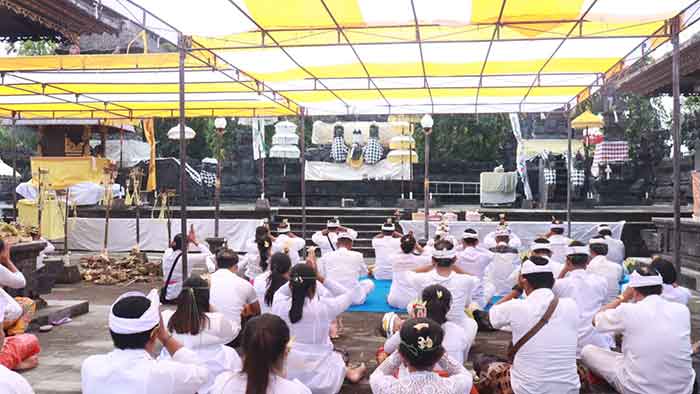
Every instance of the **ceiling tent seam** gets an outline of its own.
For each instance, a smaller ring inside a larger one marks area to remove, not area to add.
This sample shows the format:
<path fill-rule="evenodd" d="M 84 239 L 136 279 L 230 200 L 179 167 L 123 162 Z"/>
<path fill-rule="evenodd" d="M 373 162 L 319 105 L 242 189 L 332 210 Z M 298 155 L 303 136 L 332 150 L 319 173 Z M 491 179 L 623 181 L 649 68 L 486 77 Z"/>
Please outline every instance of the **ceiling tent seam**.
<path fill-rule="evenodd" d="M 572 27 L 566 36 L 564 37 L 548 59 L 543 64 L 535 76 L 531 85 L 527 92 L 521 101 L 520 105 L 522 106 L 528 98 L 530 93 L 536 84 L 538 84 L 540 80 L 542 71 L 546 68 L 549 63 L 554 57 L 559 50 L 564 44 L 569 37 L 576 29 L 579 24 L 584 22 L 583 20 L 593 8 L 596 4 L 598 0 L 592 0 L 590 5 L 585 12 L 581 14 L 577 21 Z"/>
<path fill-rule="evenodd" d="M 348 38 L 344 31 L 342 26 L 338 23 L 335 17 L 327 5 L 324 0 L 319 0 L 325 9 L 331 19 L 336 26 L 339 32 L 348 44 L 367 76 L 369 83 L 373 85 L 379 94 L 382 98 L 387 104 L 389 108 L 391 108 L 391 104 L 373 80 L 372 77 L 363 61 L 362 60 L 351 42 Z"/>
<path fill-rule="evenodd" d="M 492 34 L 480 72 L 478 85 L 475 97 L 475 113 L 479 112 L 478 111 L 478 102 L 480 90 L 482 86 L 483 79 L 483 75 L 487 65 L 494 40 L 497 36 L 507 0 L 502 0 L 502 1 L 497 21 L 494 26 Z"/>
<path fill-rule="evenodd" d="M 415 23 L 416 36 L 416 40 L 418 43 L 421 65 L 423 76 L 424 85 L 428 92 L 430 100 L 431 106 L 434 111 L 434 101 L 431 88 L 428 82 L 424 57 L 421 38 L 419 25 L 414 0 L 410 0 L 411 4 L 412 11 Z"/>
<path fill-rule="evenodd" d="M 237 4 L 232 0 L 228 0 L 237 10 L 255 25 L 263 34 L 268 36 L 285 55 L 304 72 L 314 79 L 314 82 L 320 84 L 325 90 L 330 92 L 334 96 L 349 110 L 350 107 L 348 103 L 336 94 L 334 90 L 328 88 L 323 82 L 295 59 L 284 48 L 280 46 L 276 39 L 270 34 L 254 19 L 247 13 Z"/>

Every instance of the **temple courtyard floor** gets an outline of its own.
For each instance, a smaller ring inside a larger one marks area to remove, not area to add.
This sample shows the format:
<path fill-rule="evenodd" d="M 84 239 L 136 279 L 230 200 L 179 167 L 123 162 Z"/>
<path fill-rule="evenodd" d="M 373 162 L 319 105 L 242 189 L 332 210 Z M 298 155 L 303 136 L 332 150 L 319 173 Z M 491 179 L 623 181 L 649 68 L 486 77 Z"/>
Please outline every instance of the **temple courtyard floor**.
<path fill-rule="evenodd" d="M 117 296 L 127 291 L 145 291 L 159 287 L 159 283 L 137 283 L 127 286 L 101 286 L 83 282 L 73 285 L 58 285 L 45 299 L 50 300 L 89 300 L 89 313 L 74 318 L 72 322 L 54 327 L 52 331 L 45 333 L 34 333 L 39 337 L 42 347 L 39 366 L 33 370 L 23 373 L 37 394 L 47 394 L 80 393 L 80 370 L 83 360 L 90 355 L 108 352 L 113 348 L 108 332 L 107 319 L 110 305 Z M 351 365 L 365 362 L 371 371 L 376 367 L 375 354 L 378 347 L 383 344 L 383 339 L 376 332 L 382 314 L 368 313 L 344 313 L 343 318 L 345 329 L 342 337 L 336 341 L 336 347 L 348 352 Z M 487 353 L 504 355 L 511 334 L 503 332 L 479 332 L 470 354 Z M 371 393 L 366 379 L 360 385 L 345 385 L 341 393 Z M 696 309 L 693 315 L 693 341 L 700 340 L 700 314 Z M 609 388 L 597 387 L 595 393 L 613 393 Z M 696 372 L 698 367 L 696 359 Z"/>

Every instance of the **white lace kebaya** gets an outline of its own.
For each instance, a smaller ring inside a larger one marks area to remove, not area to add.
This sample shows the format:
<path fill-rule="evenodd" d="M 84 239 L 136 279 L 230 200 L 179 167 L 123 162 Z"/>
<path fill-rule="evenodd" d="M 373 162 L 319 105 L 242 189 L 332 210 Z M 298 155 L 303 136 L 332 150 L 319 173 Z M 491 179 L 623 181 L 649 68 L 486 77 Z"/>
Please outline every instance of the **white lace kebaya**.
<path fill-rule="evenodd" d="M 371 375 L 369 381 L 373 394 L 458 394 L 469 393 L 472 387 L 473 381 L 472 375 L 461 365 L 445 354 L 437 364 L 438 368 L 447 372 L 450 376 L 446 378 L 440 377 L 435 371 L 421 371 L 411 372 L 399 378 L 394 377 L 394 373 L 401 367 L 401 358 L 398 352 L 394 352 Z"/>

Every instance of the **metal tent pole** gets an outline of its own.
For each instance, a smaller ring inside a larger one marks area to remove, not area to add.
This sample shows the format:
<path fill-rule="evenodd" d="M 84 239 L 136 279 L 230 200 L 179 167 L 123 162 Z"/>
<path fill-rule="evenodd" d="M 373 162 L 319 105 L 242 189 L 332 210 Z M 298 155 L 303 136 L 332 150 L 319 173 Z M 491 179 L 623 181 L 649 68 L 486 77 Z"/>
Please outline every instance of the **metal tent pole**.
<path fill-rule="evenodd" d="M 187 39 L 181 32 L 178 36 L 179 58 L 179 125 L 180 129 L 179 146 L 180 172 L 180 206 L 181 233 L 183 238 L 182 247 L 182 258 L 183 280 L 188 277 L 188 265 L 187 252 L 188 248 L 187 235 L 187 217 L 186 172 L 186 161 L 187 157 L 186 152 L 185 115 L 185 72 L 184 68 L 186 55 L 186 43 Z"/>
<path fill-rule="evenodd" d="M 572 229 L 571 220 L 572 213 L 571 210 L 572 188 L 572 178 L 571 174 L 572 170 L 572 131 L 569 106 L 567 105 L 566 113 L 565 114 L 567 121 L 567 131 L 568 135 L 567 148 L 567 225 L 568 229 L 567 236 L 571 238 L 571 227 Z"/>
<path fill-rule="evenodd" d="M 306 229 L 307 225 L 306 208 L 306 198 L 305 175 L 305 111 L 303 107 L 300 110 L 299 122 L 300 132 L 300 149 L 301 153 L 300 158 L 300 165 L 301 199 L 302 223 L 302 238 L 306 240 Z"/>
<path fill-rule="evenodd" d="M 13 185 L 12 190 L 13 212 L 13 219 L 16 223 L 18 221 L 17 204 L 17 194 L 16 190 L 17 186 L 17 160 L 18 152 L 17 148 L 16 123 L 16 118 L 14 112 L 12 115 L 12 127 L 11 131 L 13 146 Z"/>
<path fill-rule="evenodd" d="M 680 147 L 680 89 L 679 85 L 680 71 L 679 46 L 680 19 L 676 17 L 671 21 L 672 61 L 672 83 L 673 101 L 672 124 L 673 156 L 673 210 L 674 214 L 673 255 L 673 263 L 676 268 L 676 272 L 681 273 L 681 252 L 680 254 L 681 240 L 680 199 L 680 162 L 681 158 Z"/>
<path fill-rule="evenodd" d="M 429 165 L 430 143 L 430 132 L 425 130 L 425 140 L 424 163 L 424 210 L 425 214 L 424 221 L 424 234 L 426 240 L 428 240 L 430 236 L 429 231 L 429 204 L 430 200 L 429 185 Z"/>

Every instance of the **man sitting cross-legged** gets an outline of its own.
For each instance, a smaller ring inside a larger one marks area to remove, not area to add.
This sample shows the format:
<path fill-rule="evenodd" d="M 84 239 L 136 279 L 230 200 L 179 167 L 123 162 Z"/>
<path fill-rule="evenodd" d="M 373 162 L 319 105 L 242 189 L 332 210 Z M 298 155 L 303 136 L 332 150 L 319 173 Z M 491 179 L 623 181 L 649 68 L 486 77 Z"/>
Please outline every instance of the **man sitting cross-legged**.
<path fill-rule="evenodd" d="M 137 292 L 130 292 L 120 296 L 110 309 L 109 322 L 109 330 L 116 349 L 106 354 L 89 356 L 83 363 L 81 372 L 82 394 L 191 394 L 197 392 L 208 379 L 208 370 L 193 351 L 183 347 L 167 330 L 163 323 L 159 309 L 160 304 L 157 290 L 153 290 L 146 296 Z M 171 356 L 172 360 L 157 360 L 153 358 L 156 348 L 156 340 L 163 345 Z"/>
<path fill-rule="evenodd" d="M 496 328 L 510 326 L 512 330 L 512 341 L 515 350 L 510 371 L 510 381 L 514 394 L 579 394 L 580 380 L 577 372 L 576 357 L 578 309 L 573 300 L 565 298 L 559 299 L 551 290 L 555 282 L 551 269 L 546 259 L 533 257 L 523 263 L 519 280 L 519 286 L 489 310 L 490 323 Z M 524 299 L 519 299 L 523 292 L 528 296 Z M 539 330 L 533 330 L 536 326 L 540 326 Z"/>
<path fill-rule="evenodd" d="M 337 236 L 337 250 L 324 254 L 322 258 L 318 260 L 318 270 L 321 275 L 337 282 L 341 285 L 348 289 L 352 289 L 359 283 L 361 291 L 353 294 L 353 305 L 359 305 L 364 303 L 368 294 L 374 289 L 374 283 L 370 280 L 359 280 L 360 276 L 368 275 L 368 269 L 363 256 L 360 252 L 352 251 L 354 234 L 344 231 L 340 231 Z M 310 258 L 315 260 L 315 255 L 311 255 Z"/>
<path fill-rule="evenodd" d="M 625 292 L 595 315 L 593 323 L 600 332 L 623 333 L 622 354 L 591 345 L 584 347 L 582 353 L 583 362 L 595 373 L 607 380 L 619 393 L 652 394 L 661 393 L 690 394 L 693 388 L 695 373 L 692 366 L 690 333 L 691 329 L 689 309 L 684 305 L 661 298 L 663 281 L 657 271 L 650 267 L 640 267 L 630 275 L 630 282 Z"/>

